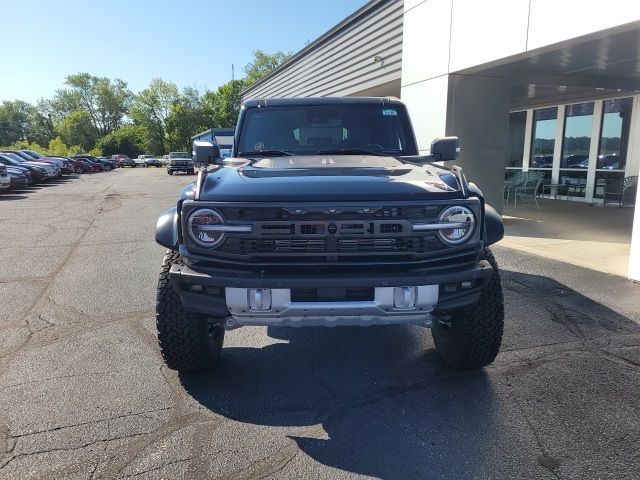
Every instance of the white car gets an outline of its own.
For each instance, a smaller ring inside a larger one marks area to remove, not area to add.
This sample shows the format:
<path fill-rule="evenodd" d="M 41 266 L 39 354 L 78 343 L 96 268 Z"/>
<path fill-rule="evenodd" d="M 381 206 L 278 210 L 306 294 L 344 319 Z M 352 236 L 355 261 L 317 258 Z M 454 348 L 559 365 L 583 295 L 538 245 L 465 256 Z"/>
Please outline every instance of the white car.
<path fill-rule="evenodd" d="M 137 166 L 141 166 L 146 167 L 147 165 L 147 160 L 154 159 L 155 159 L 155 157 L 151 155 L 140 155 L 134 160 Z"/>
<path fill-rule="evenodd" d="M 4 164 L 0 164 L 0 193 L 9 189 L 11 183 L 10 178 L 7 172 L 7 168 Z"/>

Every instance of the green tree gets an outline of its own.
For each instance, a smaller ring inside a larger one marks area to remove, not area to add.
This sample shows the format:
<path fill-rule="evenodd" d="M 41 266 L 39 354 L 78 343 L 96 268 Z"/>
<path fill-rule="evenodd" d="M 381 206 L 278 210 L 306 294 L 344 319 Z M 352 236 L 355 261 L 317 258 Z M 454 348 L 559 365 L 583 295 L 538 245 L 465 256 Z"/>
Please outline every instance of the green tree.
<path fill-rule="evenodd" d="M 78 145 L 87 150 L 93 148 L 98 138 L 88 113 L 83 109 L 79 109 L 73 111 L 57 124 L 55 129 L 62 141 L 67 145 Z"/>
<path fill-rule="evenodd" d="M 268 74 L 291 57 L 293 53 L 278 51 L 272 54 L 268 54 L 259 49 L 253 52 L 253 60 L 244 67 L 246 87 L 250 86 Z"/>
<path fill-rule="evenodd" d="M 67 156 L 69 152 L 69 148 L 59 136 L 49 141 L 47 153 L 51 155 L 60 156 Z"/>
<path fill-rule="evenodd" d="M 59 121 L 73 112 L 80 110 L 86 112 L 97 137 L 106 135 L 118 129 L 123 123 L 128 111 L 132 95 L 127 87 L 127 83 L 120 79 L 111 80 L 105 77 L 98 77 L 83 72 L 65 77 L 68 88 L 57 91 L 53 102 Z"/>
<path fill-rule="evenodd" d="M 203 99 L 205 113 L 212 118 L 212 126 L 218 128 L 235 127 L 237 121 L 241 103 L 241 92 L 246 88 L 246 84 L 244 80 L 233 80 L 217 88 L 215 92 L 209 91 L 204 94 Z"/>
<path fill-rule="evenodd" d="M 127 124 L 108 134 L 98 140 L 96 147 L 101 151 L 103 155 L 109 156 L 115 154 L 120 153 L 128 155 L 133 158 L 148 151 L 149 146 L 148 141 L 148 132 L 145 126 Z"/>
<path fill-rule="evenodd" d="M 186 87 L 181 94 L 179 99 L 172 105 L 171 111 L 167 119 L 166 129 L 167 129 L 168 150 L 174 151 L 187 149 L 191 149 L 191 137 L 199 132 L 211 127 L 212 118 L 203 107 L 203 101 L 202 96 L 197 89 L 190 87 Z"/>
<path fill-rule="evenodd" d="M 3 101 L 0 107 L 0 145 L 8 145 L 21 140 L 30 140 L 31 126 L 31 122 L 33 110 L 33 106 L 28 103 L 21 100 Z"/>
<path fill-rule="evenodd" d="M 53 119 L 53 113 L 50 101 L 41 98 L 38 102 L 36 107 L 32 109 L 31 116 L 30 136 L 33 141 L 43 146 L 48 145 L 49 141 L 55 138 L 56 136 Z"/>
<path fill-rule="evenodd" d="M 166 151 L 167 136 L 166 131 L 167 120 L 171 113 L 173 105 L 178 101 L 180 97 L 178 89 L 174 83 L 166 82 L 158 78 L 154 78 L 151 82 L 149 86 L 133 97 L 129 115 L 133 119 L 135 123 L 145 126 L 149 133 L 149 145 L 150 151 L 160 153 Z"/>

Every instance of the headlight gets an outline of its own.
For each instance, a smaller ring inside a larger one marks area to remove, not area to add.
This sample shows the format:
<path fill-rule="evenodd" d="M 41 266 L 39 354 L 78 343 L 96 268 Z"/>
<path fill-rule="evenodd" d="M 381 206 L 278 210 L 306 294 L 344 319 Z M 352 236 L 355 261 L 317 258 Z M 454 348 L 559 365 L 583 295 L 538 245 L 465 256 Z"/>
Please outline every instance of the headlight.
<path fill-rule="evenodd" d="M 201 208 L 196 210 L 188 216 L 188 231 L 191 239 L 198 245 L 204 247 L 214 247 L 220 244 L 224 239 L 225 235 L 224 230 L 224 220 L 222 216 L 214 210 L 205 208 Z"/>
<path fill-rule="evenodd" d="M 443 211 L 439 218 L 439 223 L 451 223 L 453 228 L 447 229 L 442 229 L 438 230 L 438 234 L 442 241 L 450 245 L 460 245 L 469 239 L 473 234 L 475 227 L 475 217 L 473 213 L 469 208 L 462 206 L 454 206 L 448 208 Z"/>

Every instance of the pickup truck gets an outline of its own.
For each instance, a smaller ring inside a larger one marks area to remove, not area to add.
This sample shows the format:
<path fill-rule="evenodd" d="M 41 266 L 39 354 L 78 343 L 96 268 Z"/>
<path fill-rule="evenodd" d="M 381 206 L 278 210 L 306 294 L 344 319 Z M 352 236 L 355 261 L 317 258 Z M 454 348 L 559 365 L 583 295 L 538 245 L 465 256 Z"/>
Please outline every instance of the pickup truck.
<path fill-rule="evenodd" d="M 169 163 L 167 167 L 167 171 L 169 175 L 179 172 L 183 172 L 189 174 L 194 174 L 195 170 L 194 163 L 191 154 L 188 152 L 170 152 L 169 157 Z"/>
<path fill-rule="evenodd" d="M 184 187 L 176 204 L 161 215 L 156 226 L 156 242 L 168 249 L 161 267 L 157 290 L 156 319 L 160 349 L 167 366 L 183 372 L 207 369 L 219 360 L 226 330 L 247 326 L 356 326 L 408 324 L 431 328 L 436 351 L 446 365 L 458 369 L 478 369 L 493 362 L 501 345 L 504 315 L 503 296 L 499 268 L 489 246 L 504 237 L 502 218 L 485 201 L 480 188 L 467 180 L 461 168 L 442 164 L 456 159 L 461 146 L 456 136 L 434 140 L 429 155 L 420 155 L 405 104 L 390 98 L 326 98 L 249 100 L 243 104 L 236 128 L 232 158 L 221 159 L 218 145 L 208 141 L 194 141 L 193 156 L 197 163 L 210 165 L 200 171 L 196 182 Z"/>

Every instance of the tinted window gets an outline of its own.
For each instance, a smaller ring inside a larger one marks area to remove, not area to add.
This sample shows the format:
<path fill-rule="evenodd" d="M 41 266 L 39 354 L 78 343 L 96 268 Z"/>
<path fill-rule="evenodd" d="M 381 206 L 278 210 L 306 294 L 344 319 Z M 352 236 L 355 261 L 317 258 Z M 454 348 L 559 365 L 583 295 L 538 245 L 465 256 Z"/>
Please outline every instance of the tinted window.
<path fill-rule="evenodd" d="M 509 115 L 508 140 L 508 148 L 507 167 L 522 167 L 523 161 L 524 146 L 525 140 L 526 116 L 526 111 L 521 112 L 514 112 Z"/>
<path fill-rule="evenodd" d="M 588 168 L 588 163 L 593 122 L 594 103 L 582 103 L 580 104 L 569 105 L 565 107 L 565 121 L 561 163 L 560 168 Z"/>
<path fill-rule="evenodd" d="M 412 155 L 416 153 L 416 148 L 404 109 L 397 106 L 367 105 L 324 105 L 320 106 L 294 106 L 272 107 L 264 109 L 250 108 L 244 115 L 238 152 L 248 152 L 266 150 L 281 150 L 311 155 L 323 150 L 346 149 L 363 149 L 395 155 Z"/>
<path fill-rule="evenodd" d="M 632 107 L 632 98 L 619 99 L 605 100 L 603 106 L 603 115 L 598 155 L 597 168 L 606 170 L 625 169 Z"/>
<path fill-rule="evenodd" d="M 555 135 L 557 119 L 557 106 L 551 108 L 539 109 L 534 111 L 532 142 L 530 166 L 534 168 L 552 168 L 553 157 L 555 146 Z"/>

